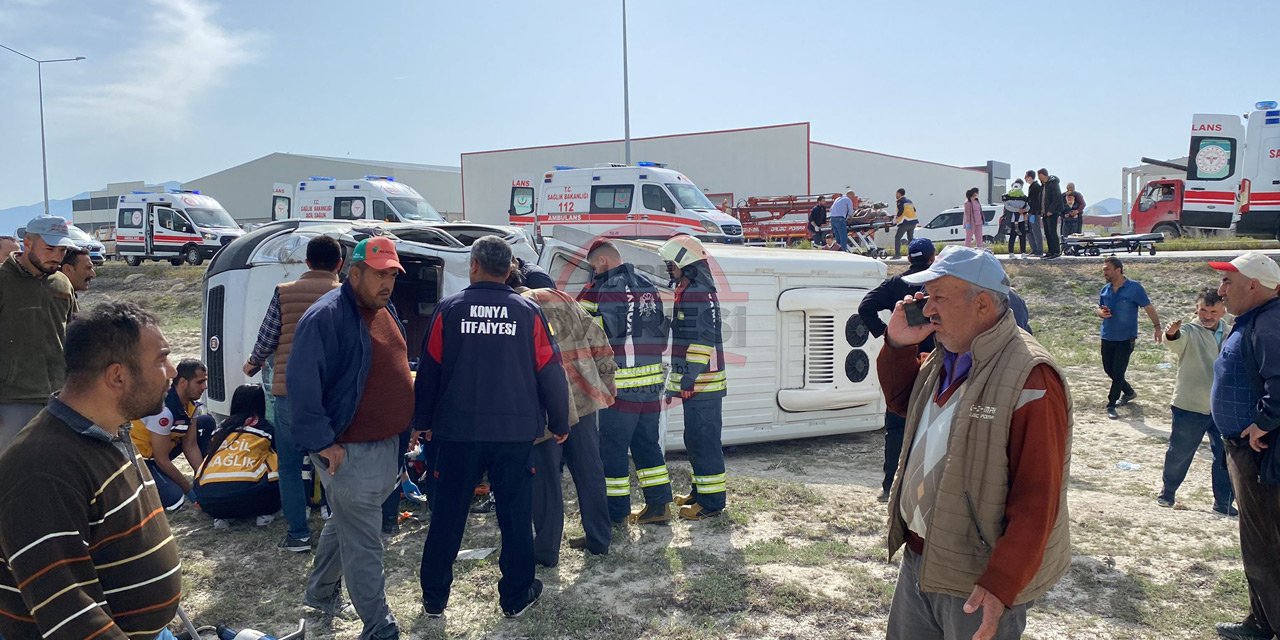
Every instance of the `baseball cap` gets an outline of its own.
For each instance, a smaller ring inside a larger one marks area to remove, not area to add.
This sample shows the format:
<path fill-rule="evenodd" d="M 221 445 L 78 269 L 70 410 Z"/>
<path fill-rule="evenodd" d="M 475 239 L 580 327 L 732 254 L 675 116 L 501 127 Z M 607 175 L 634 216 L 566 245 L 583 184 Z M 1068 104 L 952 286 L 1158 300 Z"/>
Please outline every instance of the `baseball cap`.
<path fill-rule="evenodd" d="M 915 285 L 923 284 L 945 276 L 952 276 L 980 287 L 1003 293 L 1008 293 L 1010 286 L 1008 278 L 998 260 L 991 254 L 985 251 L 963 246 L 948 246 L 942 250 L 928 269 L 912 274 L 902 276 L 903 281 Z"/>
<path fill-rule="evenodd" d="M 1208 262 L 1209 266 L 1216 270 L 1237 272 L 1250 278 L 1258 280 L 1264 287 L 1275 288 L 1280 285 L 1280 265 L 1266 255 L 1253 251 L 1242 254 L 1229 262 Z"/>
<path fill-rule="evenodd" d="M 45 243 L 55 247 L 77 248 L 77 244 L 70 236 L 67 222 L 63 217 L 41 215 L 29 221 L 24 232 L 28 235 L 34 234 L 40 236 Z"/>
<path fill-rule="evenodd" d="M 365 262 L 372 268 L 380 270 L 394 267 L 403 272 L 405 271 L 401 264 L 393 241 L 385 236 L 375 236 L 360 241 L 355 247 L 352 258 L 353 263 Z"/>
<path fill-rule="evenodd" d="M 926 238 L 916 238 L 909 243 L 908 248 L 908 258 L 911 263 L 916 264 L 926 263 L 928 259 L 935 255 L 935 248 L 933 242 Z"/>

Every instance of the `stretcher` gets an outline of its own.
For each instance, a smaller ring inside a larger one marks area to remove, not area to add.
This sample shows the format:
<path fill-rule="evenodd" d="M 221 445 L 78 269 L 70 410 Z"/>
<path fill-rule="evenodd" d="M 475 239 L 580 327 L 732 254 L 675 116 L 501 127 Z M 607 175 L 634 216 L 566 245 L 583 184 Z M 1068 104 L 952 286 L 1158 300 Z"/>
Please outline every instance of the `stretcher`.
<path fill-rule="evenodd" d="M 1112 251 L 1123 250 L 1130 253 L 1146 251 L 1150 255 L 1156 255 L 1155 244 L 1163 241 L 1164 237 L 1162 233 L 1148 233 L 1144 234 L 1126 234 L 1106 236 L 1098 236 L 1090 234 L 1073 234 L 1063 239 L 1063 254 L 1078 256 L 1099 256 L 1104 251 Z"/>

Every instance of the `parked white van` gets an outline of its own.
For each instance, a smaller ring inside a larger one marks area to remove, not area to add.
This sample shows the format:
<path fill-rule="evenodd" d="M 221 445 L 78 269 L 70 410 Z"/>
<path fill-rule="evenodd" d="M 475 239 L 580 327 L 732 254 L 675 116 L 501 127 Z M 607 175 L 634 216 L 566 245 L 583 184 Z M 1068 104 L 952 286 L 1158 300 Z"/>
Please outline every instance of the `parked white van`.
<path fill-rule="evenodd" d="M 512 182 L 508 213 L 511 224 L 531 229 L 536 237 L 549 236 L 554 228 L 567 225 L 597 237 L 637 237 L 668 238 L 674 235 L 686 234 L 717 242 L 742 242 L 742 226 L 739 220 L 717 209 L 698 186 L 681 173 L 650 162 L 640 162 L 635 165 L 609 164 L 594 168 L 558 167 L 543 174 L 539 180 L 528 177 L 515 177 Z"/>
<path fill-rule="evenodd" d="M 115 240 L 117 255 L 125 259 L 130 266 L 137 266 L 144 260 L 167 260 L 176 266 L 186 262 L 195 266 L 213 256 L 226 245 L 242 235 L 243 231 L 216 199 L 192 190 L 171 190 L 165 193 L 141 191 L 119 196 L 117 200 Z"/>
<path fill-rule="evenodd" d="M 915 231 L 915 237 L 923 237 L 932 240 L 936 243 L 955 242 L 963 243 L 965 239 L 965 230 L 963 226 L 963 205 L 945 210 L 937 214 L 931 219 L 919 225 Z M 997 241 L 999 234 L 999 219 L 1004 205 L 990 204 L 983 204 L 984 223 L 983 232 L 983 239 L 985 243 L 990 244 Z M 1000 242 L 1005 238 L 1000 237 Z"/>
<path fill-rule="evenodd" d="M 445 222 L 445 218 L 412 187 L 395 181 L 393 177 L 368 175 L 360 179 L 338 179 L 330 177 L 314 176 L 297 184 L 275 183 L 273 187 L 271 217 L 273 221 L 297 218 L 304 219 L 367 220 L 390 222 Z"/>

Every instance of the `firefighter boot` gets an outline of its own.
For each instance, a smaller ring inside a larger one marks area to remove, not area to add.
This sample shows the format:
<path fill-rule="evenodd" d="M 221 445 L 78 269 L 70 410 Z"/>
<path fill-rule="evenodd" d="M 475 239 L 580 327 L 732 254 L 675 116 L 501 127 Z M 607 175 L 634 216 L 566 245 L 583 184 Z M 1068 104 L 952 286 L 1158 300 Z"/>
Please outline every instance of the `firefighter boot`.
<path fill-rule="evenodd" d="M 719 516 L 721 512 L 707 510 L 702 504 L 693 504 L 691 505 L 682 507 L 679 512 L 680 518 L 684 520 L 695 521 L 703 520 Z"/>
<path fill-rule="evenodd" d="M 660 506 L 646 504 L 643 508 L 632 513 L 629 518 L 629 521 L 634 524 L 668 524 L 672 518 L 672 515 L 668 505 L 664 503 Z"/>
<path fill-rule="evenodd" d="M 678 495 L 674 498 L 674 502 L 677 507 L 682 507 L 695 504 L 696 502 L 696 494 L 690 493 L 691 494 Z"/>

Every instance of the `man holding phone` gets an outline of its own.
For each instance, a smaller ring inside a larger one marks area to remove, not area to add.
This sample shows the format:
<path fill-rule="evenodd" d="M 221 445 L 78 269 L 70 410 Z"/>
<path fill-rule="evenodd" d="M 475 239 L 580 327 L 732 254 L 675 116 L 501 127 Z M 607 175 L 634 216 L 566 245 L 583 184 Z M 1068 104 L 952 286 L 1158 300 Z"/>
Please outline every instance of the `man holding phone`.
<path fill-rule="evenodd" d="M 397 276 L 404 271 L 392 240 L 382 235 L 359 241 L 352 254 L 352 266 L 345 284 L 322 295 L 299 319 L 286 372 L 293 433 L 298 446 L 309 452 L 326 492 L 333 516 L 324 525 L 315 550 L 315 563 L 304 594 L 304 604 L 329 617 L 341 614 L 341 587 L 344 577 L 351 601 L 363 624 L 360 640 L 399 638 L 398 626 L 386 601 L 381 532 L 383 502 L 397 484 L 401 451 L 414 411 L 414 385 L 409 371 L 405 334 L 390 300 Z"/>
<path fill-rule="evenodd" d="M 1144 309 L 1154 325 L 1154 341 L 1158 344 L 1163 342 L 1164 331 L 1155 306 L 1151 301 L 1140 282 L 1125 278 L 1123 265 L 1119 258 L 1113 255 L 1104 259 L 1103 274 L 1107 284 L 1101 289 L 1096 314 L 1101 320 L 1101 356 L 1104 369 L 1111 381 L 1106 408 L 1108 417 L 1113 420 L 1119 418 L 1117 407 L 1127 404 L 1136 398 L 1137 394 L 1125 378 L 1129 362 L 1138 332 L 1137 310 Z"/>

